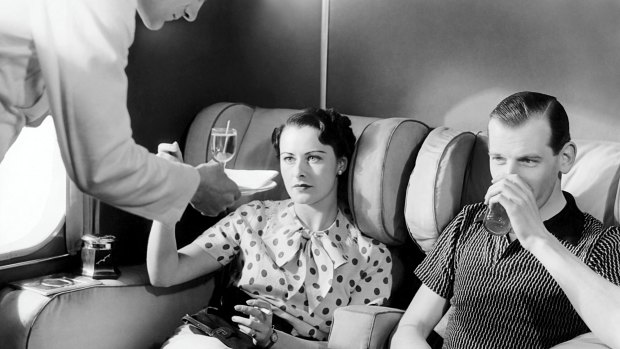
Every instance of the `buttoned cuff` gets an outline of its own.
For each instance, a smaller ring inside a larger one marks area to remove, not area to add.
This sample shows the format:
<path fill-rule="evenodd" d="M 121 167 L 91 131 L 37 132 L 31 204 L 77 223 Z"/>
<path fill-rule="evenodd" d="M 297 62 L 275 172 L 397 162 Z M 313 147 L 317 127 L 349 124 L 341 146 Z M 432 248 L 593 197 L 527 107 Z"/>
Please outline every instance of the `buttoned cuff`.
<path fill-rule="evenodd" d="M 44 91 L 35 103 L 35 104 L 27 108 L 20 108 L 20 111 L 23 113 L 27 120 L 26 124 L 29 126 L 37 126 L 43 121 L 44 117 L 48 115 L 50 110 L 47 95 Z"/>

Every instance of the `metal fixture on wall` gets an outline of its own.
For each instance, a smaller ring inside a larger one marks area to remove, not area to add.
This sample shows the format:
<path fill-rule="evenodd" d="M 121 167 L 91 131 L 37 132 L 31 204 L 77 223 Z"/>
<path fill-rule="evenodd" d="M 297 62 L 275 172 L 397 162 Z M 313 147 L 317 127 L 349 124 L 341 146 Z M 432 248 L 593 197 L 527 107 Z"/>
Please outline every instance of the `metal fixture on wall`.
<path fill-rule="evenodd" d="M 330 0 L 323 0 L 322 3 L 321 28 L 320 68 L 320 108 L 326 108 L 327 82 L 328 37 L 329 29 L 329 14 Z"/>

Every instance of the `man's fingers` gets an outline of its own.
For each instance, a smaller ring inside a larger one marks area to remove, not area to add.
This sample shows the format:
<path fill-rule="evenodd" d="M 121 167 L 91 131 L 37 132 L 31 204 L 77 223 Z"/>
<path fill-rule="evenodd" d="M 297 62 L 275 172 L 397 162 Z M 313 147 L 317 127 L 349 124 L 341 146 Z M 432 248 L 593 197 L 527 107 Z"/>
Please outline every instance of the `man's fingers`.
<path fill-rule="evenodd" d="M 535 197 L 532 189 L 520 176 L 516 175 L 511 175 L 506 178 L 507 181 L 515 186 L 519 188 L 520 192 L 528 199 L 532 202 L 536 203 L 536 199 Z"/>
<path fill-rule="evenodd" d="M 535 198 L 531 189 L 527 183 L 517 175 L 510 175 L 493 182 L 485 195 L 485 203 L 488 204 L 492 202 L 498 202 L 499 198 L 493 198 L 499 195 L 503 195 L 506 199 L 510 200 L 516 204 L 522 205 L 527 202 L 536 202 Z"/>
<path fill-rule="evenodd" d="M 196 167 L 201 177 L 201 181 L 197 191 L 191 201 L 192 206 L 203 215 L 208 216 L 216 216 L 227 208 L 232 206 L 242 195 L 236 183 L 226 176 L 223 165 L 216 162 L 210 161 L 210 162 L 201 164 Z"/>

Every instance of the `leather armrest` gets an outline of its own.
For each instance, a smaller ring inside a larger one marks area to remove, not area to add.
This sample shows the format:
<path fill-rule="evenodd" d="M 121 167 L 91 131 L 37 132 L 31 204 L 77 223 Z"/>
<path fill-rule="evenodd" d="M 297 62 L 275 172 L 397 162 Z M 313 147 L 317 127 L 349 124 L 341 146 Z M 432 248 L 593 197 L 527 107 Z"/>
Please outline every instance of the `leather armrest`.
<path fill-rule="evenodd" d="M 45 296 L 31 290 L 3 290 L 0 294 L 0 336 L 3 348 L 21 349 L 25 348 L 66 349 L 150 348 L 162 344 L 168 336 L 172 335 L 176 327 L 182 324 L 181 318 L 184 314 L 195 312 L 207 304 L 213 292 L 214 282 L 211 277 L 200 278 L 184 284 L 166 288 L 159 288 L 151 286 L 144 266 L 121 268 L 121 277 L 117 280 L 105 280 L 103 285 L 49 296 Z"/>
<path fill-rule="evenodd" d="M 405 311 L 398 309 L 378 306 L 353 305 L 335 309 L 333 323 L 329 338 L 328 348 L 340 349 L 341 348 L 351 349 L 372 348 L 383 348 L 387 346 L 389 338 L 393 330 Z"/>
<path fill-rule="evenodd" d="M 562 343 L 551 348 L 553 349 L 607 349 L 611 348 L 602 343 L 592 332 L 588 332 L 573 339 Z"/>

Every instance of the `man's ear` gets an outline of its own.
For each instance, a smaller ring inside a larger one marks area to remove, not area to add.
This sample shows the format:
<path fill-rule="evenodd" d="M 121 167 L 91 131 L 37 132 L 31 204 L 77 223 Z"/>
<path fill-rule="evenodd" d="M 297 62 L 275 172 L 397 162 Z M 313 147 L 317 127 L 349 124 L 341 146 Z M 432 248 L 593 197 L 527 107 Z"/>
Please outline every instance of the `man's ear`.
<path fill-rule="evenodd" d="M 568 173 L 575 163 L 577 152 L 576 144 L 572 141 L 568 141 L 559 152 L 560 160 L 560 171 L 564 174 Z"/>
<path fill-rule="evenodd" d="M 339 173 L 343 173 L 346 171 L 348 164 L 348 160 L 347 158 L 343 156 L 344 157 L 340 157 L 337 162 L 337 169 Z"/>

